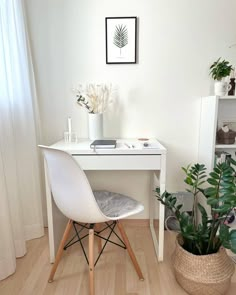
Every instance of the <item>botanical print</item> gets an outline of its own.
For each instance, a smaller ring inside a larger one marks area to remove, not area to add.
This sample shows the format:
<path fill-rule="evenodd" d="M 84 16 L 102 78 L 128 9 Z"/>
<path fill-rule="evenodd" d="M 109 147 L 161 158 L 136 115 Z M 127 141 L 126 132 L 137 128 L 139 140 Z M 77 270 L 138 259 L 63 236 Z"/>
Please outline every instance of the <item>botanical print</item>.
<path fill-rule="evenodd" d="M 128 43 L 128 31 L 126 25 L 120 24 L 122 25 L 117 25 L 115 28 L 113 44 L 119 48 L 120 48 L 120 57 L 121 55 L 121 49 L 127 45 Z"/>
<path fill-rule="evenodd" d="M 136 45 L 137 23 L 137 17 L 108 17 L 105 19 L 106 29 L 106 63 L 116 64 L 127 63 L 136 63 Z"/>

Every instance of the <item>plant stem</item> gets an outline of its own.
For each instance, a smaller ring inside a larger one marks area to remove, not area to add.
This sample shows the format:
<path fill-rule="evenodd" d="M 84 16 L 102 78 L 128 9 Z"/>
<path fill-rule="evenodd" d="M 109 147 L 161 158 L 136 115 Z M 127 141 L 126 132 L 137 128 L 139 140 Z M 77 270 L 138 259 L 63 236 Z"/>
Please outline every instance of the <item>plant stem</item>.
<path fill-rule="evenodd" d="M 214 230 L 216 222 L 215 214 L 212 210 L 211 213 L 213 221 L 212 223 L 210 237 L 208 243 L 207 252 L 206 250 L 207 254 L 206 252 L 207 255 L 210 249 L 211 244 L 213 244 L 213 239 L 215 235 L 217 232 L 219 225 L 219 221 L 218 224 L 216 227 L 216 231 Z M 217 185 L 217 189 L 216 198 L 219 199 L 219 195 L 220 183 L 222 176 L 222 171 L 220 174 L 219 180 Z"/>
<path fill-rule="evenodd" d="M 194 200 L 193 203 L 192 214 L 193 222 L 194 230 L 196 233 L 197 221 L 196 207 L 197 203 L 197 195 L 199 191 L 197 188 L 198 185 L 197 185 L 198 184 L 199 176 L 197 176 L 196 183 L 196 185 L 193 187 Z"/>

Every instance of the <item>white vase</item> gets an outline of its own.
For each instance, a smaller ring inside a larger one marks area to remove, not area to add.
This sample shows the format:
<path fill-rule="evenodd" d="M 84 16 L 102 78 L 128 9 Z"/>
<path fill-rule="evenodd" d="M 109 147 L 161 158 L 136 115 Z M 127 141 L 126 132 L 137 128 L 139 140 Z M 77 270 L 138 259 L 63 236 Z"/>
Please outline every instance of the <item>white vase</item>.
<path fill-rule="evenodd" d="M 103 137 L 103 114 L 101 113 L 97 113 L 93 114 L 89 113 L 88 116 L 88 121 L 89 135 L 89 139 L 93 140 L 98 139 L 102 139 Z"/>
<path fill-rule="evenodd" d="M 231 89 L 231 85 L 228 85 L 230 84 L 224 81 L 218 81 L 217 82 L 216 81 L 214 86 L 215 94 L 215 95 L 220 96 L 225 96 L 227 95 L 229 90 Z"/>

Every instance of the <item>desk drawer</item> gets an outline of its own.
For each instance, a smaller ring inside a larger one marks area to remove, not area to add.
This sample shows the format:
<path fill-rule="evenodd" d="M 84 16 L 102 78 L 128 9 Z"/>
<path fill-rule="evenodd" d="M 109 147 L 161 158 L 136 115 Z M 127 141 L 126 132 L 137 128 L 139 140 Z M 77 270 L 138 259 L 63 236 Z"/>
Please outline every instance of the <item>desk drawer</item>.
<path fill-rule="evenodd" d="M 161 155 L 105 155 L 72 155 L 79 164 L 83 170 L 159 170 L 161 166 Z"/>

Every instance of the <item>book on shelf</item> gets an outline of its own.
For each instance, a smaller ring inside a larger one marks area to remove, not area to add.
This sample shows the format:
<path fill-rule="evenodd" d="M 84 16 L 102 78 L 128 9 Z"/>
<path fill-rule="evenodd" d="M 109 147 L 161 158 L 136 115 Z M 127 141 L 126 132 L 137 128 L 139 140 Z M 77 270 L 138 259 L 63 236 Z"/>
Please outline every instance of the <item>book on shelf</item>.
<path fill-rule="evenodd" d="M 116 140 L 95 140 L 91 143 L 90 148 L 101 149 L 109 149 L 116 148 Z"/>

